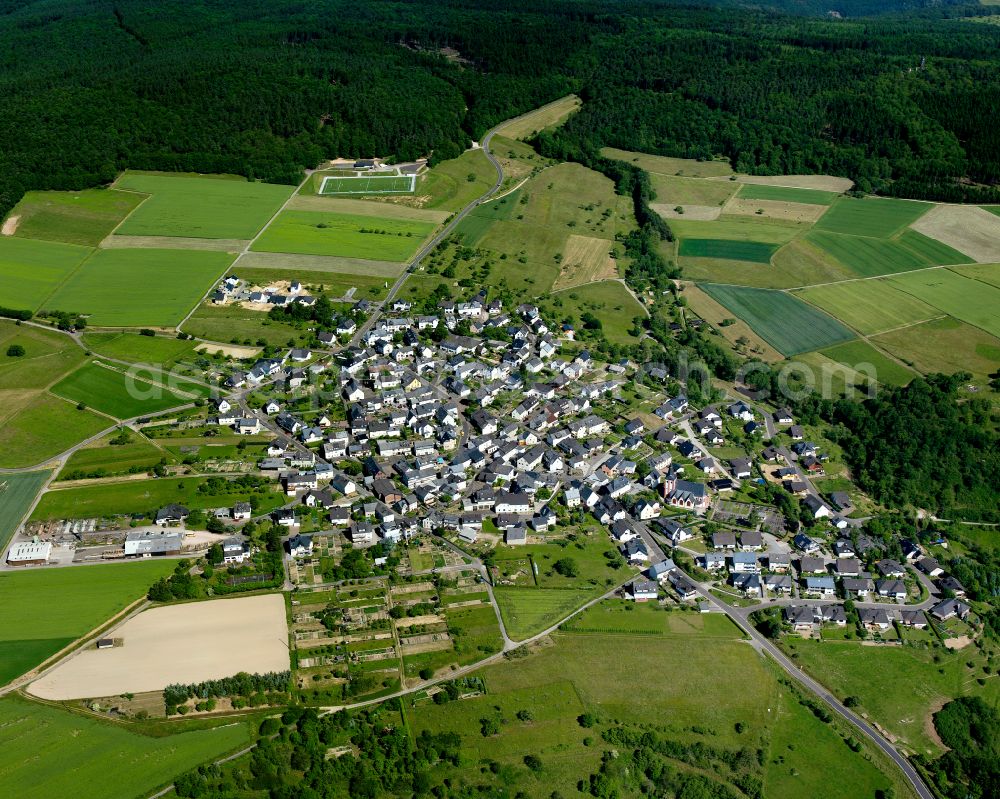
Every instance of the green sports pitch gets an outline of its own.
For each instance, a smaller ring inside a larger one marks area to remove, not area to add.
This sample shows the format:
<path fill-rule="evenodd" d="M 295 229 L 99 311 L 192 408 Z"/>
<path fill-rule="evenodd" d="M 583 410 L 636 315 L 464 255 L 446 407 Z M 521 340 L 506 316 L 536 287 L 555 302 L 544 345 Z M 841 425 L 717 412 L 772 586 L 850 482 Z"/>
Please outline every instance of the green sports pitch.
<path fill-rule="evenodd" d="M 416 175 L 361 175 L 359 176 L 330 176 L 324 177 L 319 190 L 320 195 L 360 195 L 383 194 L 409 194 L 415 191 Z"/>

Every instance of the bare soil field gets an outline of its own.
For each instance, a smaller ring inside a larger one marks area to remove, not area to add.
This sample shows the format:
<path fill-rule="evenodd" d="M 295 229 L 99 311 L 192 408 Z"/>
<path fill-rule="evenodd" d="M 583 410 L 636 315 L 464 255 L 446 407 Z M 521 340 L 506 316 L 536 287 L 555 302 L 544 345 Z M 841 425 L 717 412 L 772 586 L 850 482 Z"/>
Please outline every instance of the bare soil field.
<path fill-rule="evenodd" d="M 161 690 L 171 683 L 193 683 L 230 676 L 239 672 L 262 673 L 288 670 L 289 660 L 284 600 L 280 594 L 215 600 L 154 608 L 139 614 L 105 635 L 122 640 L 122 645 L 102 651 L 87 645 L 28 688 L 32 695 L 55 701 Z"/>
<path fill-rule="evenodd" d="M 827 206 L 790 202 L 767 200 L 734 198 L 725 207 L 725 213 L 729 214 L 761 216 L 767 218 L 787 220 L 797 222 L 815 222 L 827 210 Z M 764 211 L 760 215 L 757 211 Z"/>
<path fill-rule="evenodd" d="M 981 263 L 991 263 L 1000 261 L 1000 217 L 978 207 L 951 205 L 938 205 L 918 219 L 911 227 L 924 235 L 942 242 Z"/>
<path fill-rule="evenodd" d="M 287 208 L 293 210 L 324 211 L 385 218 L 425 221 L 441 224 L 451 215 L 448 211 L 417 208 L 401 205 L 394 205 L 383 202 L 331 196 L 309 195 L 300 194 L 295 196 L 289 201 Z"/>
<path fill-rule="evenodd" d="M 650 207 L 654 212 L 667 219 L 685 219 L 697 221 L 714 221 L 719 217 L 722 211 L 722 206 L 691 205 L 681 204 L 684 213 L 676 211 L 677 203 L 651 203 Z"/>
<path fill-rule="evenodd" d="M 792 175 L 770 176 L 738 175 L 737 182 L 760 185 L 782 186 L 792 188 L 812 189 L 842 193 L 848 190 L 853 186 L 853 182 L 846 178 L 823 175 Z"/>
<path fill-rule="evenodd" d="M 157 236 L 108 235 L 100 244 L 101 249 L 131 249 L 146 248 L 217 251 L 235 253 L 242 251 L 249 244 L 248 240 L 236 239 L 216 239 Z"/>
<path fill-rule="evenodd" d="M 239 275 L 239 269 L 282 269 L 300 271 L 312 271 L 345 274 L 368 275 L 384 277 L 398 277 L 402 272 L 405 265 L 401 263 L 332 256 L 257 252 L 248 252 L 240 259 L 235 272 Z"/>
<path fill-rule="evenodd" d="M 618 277 L 615 261 L 609 254 L 614 245 L 610 240 L 573 234 L 568 237 L 563 254 L 560 273 L 553 285 L 553 291 L 587 283 Z"/>
<path fill-rule="evenodd" d="M 3 222 L 2 229 L 0 229 L 0 234 L 7 236 L 13 236 L 16 232 L 20 219 L 20 215 L 12 215 Z"/>

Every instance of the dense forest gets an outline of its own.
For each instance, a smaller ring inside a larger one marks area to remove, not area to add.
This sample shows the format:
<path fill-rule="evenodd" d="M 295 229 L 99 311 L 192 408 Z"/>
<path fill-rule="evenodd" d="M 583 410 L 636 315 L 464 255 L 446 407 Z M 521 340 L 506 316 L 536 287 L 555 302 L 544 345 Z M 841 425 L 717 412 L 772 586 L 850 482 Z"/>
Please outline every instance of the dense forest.
<path fill-rule="evenodd" d="M 0 1 L 0 213 L 6 213 L 28 188 L 81 188 L 110 181 L 122 167 L 236 173 L 274 181 L 295 182 L 303 169 L 331 156 L 452 157 L 495 123 L 574 90 L 586 104 L 548 147 L 568 155 L 611 145 L 691 157 L 727 156 L 737 168 L 755 172 L 829 172 L 850 177 L 864 190 L 942 199 L 1000 199 L 1000 151 L 992 122 L 1000 113 L 1000 26 L 968 24 L 959 17 L 987 12 L 970 5 L 934 5 L 899 17 L 900 10 L 925 5 L 917 0 L 851 0 L 841 5 L 810 0 L 778 0 L 769 4 L 792 14 L 738 8 L 734 1 L 696 8 L 678 2 L 587 0 L 536 3 L 465 0 L 353 3 L 338 0 L 92 0 Z M 831 10 L 843 15 L 890 12 L 871 20 L 814 18 Z"/>

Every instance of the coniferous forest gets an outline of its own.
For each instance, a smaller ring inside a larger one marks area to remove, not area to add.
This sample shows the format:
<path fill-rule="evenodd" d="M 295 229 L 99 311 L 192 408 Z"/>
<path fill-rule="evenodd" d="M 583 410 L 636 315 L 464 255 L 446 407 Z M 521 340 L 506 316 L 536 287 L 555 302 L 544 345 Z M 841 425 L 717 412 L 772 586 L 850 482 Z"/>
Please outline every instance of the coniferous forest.
<path fill-rule="evenodd" d="M 110 181 L 123 167 L 233 173 L 289 183 L 325 157 L 374 155 L 453 157 L 492 124 L 572 91 L 584 98 L 584 109 L 548 144 L 550 152 L 577 153 L 608 145 L 686 157 L 726 156 L 739 170 L 761 173 L 825 172 L 850 177 L 865 191 L 939 200 L 997 201 L 1000 197 L 1000 149 L 994 121 L 1000 114 L 1000 26 L 968 23 L 963 17 L 988 13 L 978 5 L 852 0 L 827 4 L 775 1 L 768 10 L 749 10 L 729 1 L 695 7 L 676 2 L 579 0 L 536 3 L 457 0 L 351 3 L 340 0 L 50 0 L 46 2 L 1 1 L 0 8 L 0 212 L 6 213 L 26 190 L 82 188 Z"/>

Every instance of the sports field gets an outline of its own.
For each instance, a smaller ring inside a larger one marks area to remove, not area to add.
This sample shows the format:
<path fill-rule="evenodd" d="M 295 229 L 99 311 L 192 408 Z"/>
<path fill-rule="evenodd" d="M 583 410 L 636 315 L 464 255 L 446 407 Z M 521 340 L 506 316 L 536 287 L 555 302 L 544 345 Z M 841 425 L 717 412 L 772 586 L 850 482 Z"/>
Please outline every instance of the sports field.
<path fill-rule="evenodd" d="M 142 197 L 133 193 L 101 188 L 72 192 L 46 191 L 28 191 L 10 214 L 17 219 L 15 236 L 19 237 L 90 246 L 96 246 L 142 201 Z"/>
<path fill-rule="evenodd" d="M 46 393 L 32 393 L 26 401 L 21 401 L 12 410 L 8 408 L 0 409 L 0 468 L 22 468 L 39 464 L 109 427 L 113 423 L 106 417 L 102 417 L 88 410 L 78 410 L 74 404 Z"/>
<path fill-rule="evenodd" d="M 688 257 L 713 258 L 767 264 L 774 252 L 778 249 L 778 245 L 754 241 L 745 241 L 725 239 L 690 239 L 686 238 L 680 241 L 678 253 L 682 256 Z"/>
<path fill-rule="evenodd" d="M 836 192 L 768 185 L 745 184 L 741 184 L 738 196 L 744 199 L 766 200 L 784 202 L 821 205 L 830 205 L 838 195 Z"/>
<path fill-rule="evenodd" d="M 133 799 L 150 795 L 179 774 L 248 744 L 250 740 L 247 723 L 225 724 L 213 729 L 194 730 L 161 737 L 136 734 L 119 724 L 107 722 L 14 697 L 0 699 L 0 746 L 4 753 L 4 767 L 0 772 L 0 795 L 22 799 L 48 799 L 71 796 L 81 799 Z"/>
<path fill-rule="evenodd" d="M 893 277 L 888 280 L 891 285 L 959 319 L 977 327 L 995 336 L 1000 336 L 1000 288 L 958 274 L 948 269 L 935 269 Z"/>
<path fill-rule="evenodd" d="M 0 306 L 17 309 L 36 311 L 57 286 L 71 274 L 92 253 L 90 249 L 76 245 L 0 236 Z"/>
<path fill-rule="evenodd" d="M 765 340 L 785 355 L 793 355 L 834 345 L 855 338 L 854 334 L 833 318 L 785 292 L 714 284 L 702 284 L 701 288 L 716 300 L 746 322 Z"/>
<path fill-rule="evenodd" d="M 161 249 L 110 249 L 98 251 L 45 301 L 46 308 L 89 314 L 89 326 L 126 327 L 141 326 L 172 327 L 179 323 L 221 276 L 234 257 L 222 252 Z"/>
<path fill-rule="evenodd" d="M 175 236 L 199 238 L 250 239 L 262 228 L 294 191 L 292 186 L 250 182 L 234 176 L 205 176 L 152 174 L 129 172 L 119 178 L 114 187 L 151 195 L 125 221 L 115 232 L 123 235 L 146 236 Z"/>
<path fill-rule="evenodd" d="M 415 189 L 416 175 L 389 175 L 371 174 L 350 177 L 344 176 L 325 176 L 322 180 L 318 193 L 322 195 L 407 194 L 411 194 Z"/>
<path fill-rule="evenodd" d="M 916 376 L 915 372 L 879 351 L 865 341 L 857 340 L 838 345 L 821 351 L 824 355 L 837 362 L 844 364 L 866 376 L 874 376 L 878 382 L 889 385 L 906 385 Z"/>
<path fill-rule="evenodd" d="M 157 383 L 148 382 L 148 373 L 131 375 L 105 367 L 93 361 L 84 365 L 51 388 L 52 393 L 120 419 L 127 419 L 156 412 L 192 402 L 194 398 L 183 396 Z"/>
<path fill-rule="evenodd" d="M 216 494 L 198 491 L 208 478 L 199 476 L 165 480 L 155 479 L 131 481 L 61 489 L 46 492 L 32 516 L 35 520 L 85 518 L 151 512 L 173 502 L 194 509 L 216 508 L 230 506 L 240 501 L 251 501 L 255 514 L 264 513 L 284 503 L 283 495 L 269 486 L 264 491 L 246 491 L 233 484 L 231 490 Z"/>
<path fill-rule="evenodd" d="M 971 259 L 947 246 L 912 230 L 906 230 L 900 236 L 888 239 L 846 235 L 816 230 L 807 234 L 808 241 L 851 269 L 857 276 L 870 277 L 914 270 L 936 265 L 968 263 Z"/>
<path fill-rule="evenodd" d="M 888 238 L 914 222 L 933 207 L 932 204 L 906 200 L 867 197 L 862 199 L 842 197 L 834 202 L 829 210 L 816 225 L 816 229 L 837 233 L 880 238 Z"/>
<path fill-rule="evenodd" d="M 0 475 L 0 551 L 5 550 L 7 543 L 17 528 L 22 518 L 51 473 L 47 470 L 21 473 Z"/>
<path fill-rule="evenodd" d="M 0 686 L 35 667 L 73 641 L 89 632 L 144 595 L 153 582 L 172 571 L 174 563 L 168 560 L 105 564 L 9 572 L 0 575 Z"/>
<path fill-rule="evenodd" d="M 283 211 L 252 246 L 255 251 L 299 253 L 310 255 L 326 255 L 400 262 L 412 256 L 427 237 L 436 228 L 434 224 L 420 221 L 387 218 L 379 219 L 366 216 L 308 211 Z"/>
<path fill-rule="evenodd" d="M 810 288 L 797 292 L 797 296 L 820 308 L 866 336 L 931 319 L 941 315 L 939 310 L 881 280 L 865 280 L 861 281 L 849 281 Z"/>
<path fill-rule="evenodd" d="M 83 340 L 89 350 L 106 357 L 138 363 L 155 364 L 168 367 L 180 361 L 195 358 L 195 342 L 180 340 L 174 337 L 160 336 L 145 336 L 133 333 L 115 332 L 102 332 L 100 333 L 84 333 Z"/>

